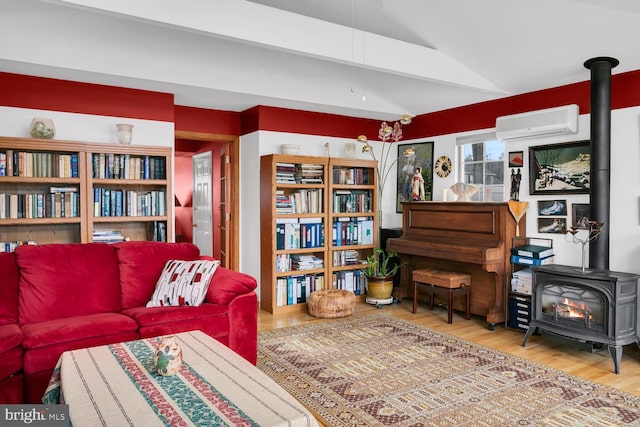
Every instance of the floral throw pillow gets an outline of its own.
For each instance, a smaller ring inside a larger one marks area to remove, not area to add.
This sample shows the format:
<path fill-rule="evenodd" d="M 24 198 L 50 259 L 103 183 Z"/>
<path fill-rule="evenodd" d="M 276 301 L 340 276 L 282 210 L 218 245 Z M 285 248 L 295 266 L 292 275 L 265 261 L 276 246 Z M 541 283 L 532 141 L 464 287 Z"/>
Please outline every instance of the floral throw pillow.
<path fill-rule="evenodd" d="M 202 304 L 206 295 L 209 284 L 217 268 L 221 262 L 217 260 L 199 260 L 193 261 L 173 260 L 169 260 L 165 265 L 161 275 L 156 284 L 155 290 L 150 301 L 145 306 L 150 307 L 173 306 L 198 306 Z"/>

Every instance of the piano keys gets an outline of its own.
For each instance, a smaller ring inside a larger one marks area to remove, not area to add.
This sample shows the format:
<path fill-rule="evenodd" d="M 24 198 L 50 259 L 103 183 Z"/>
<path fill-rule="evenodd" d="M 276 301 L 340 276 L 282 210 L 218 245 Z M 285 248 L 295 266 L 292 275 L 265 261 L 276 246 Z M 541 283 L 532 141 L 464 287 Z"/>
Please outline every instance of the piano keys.
<path fill-rule="evenodd" d="M 466 273 L 472 275 L 471 302 L 471 313 L 486 317 L 489 329 L 494 330 L 495 324 L 505 322 L 506 286 L 507 275 L 511 272 L 510 257 L 513 237 L 516 237 L 516 227 L 520 227 L 519 236 L 525 236 L 525 228 L 526 220 L 517 223 L 509 211 L 507 203 L 481 202 L 411 202 L 403 203 L 403 223 L 401 237 L 387 239 L 387 250 L 397 250 L 403 265 L 397 297 L 411 296 L 411 273 L 414 269 L 427 268 L 435 268 Z M 453 307 L 457 310 L 465 310 L 459 302 Z"/>

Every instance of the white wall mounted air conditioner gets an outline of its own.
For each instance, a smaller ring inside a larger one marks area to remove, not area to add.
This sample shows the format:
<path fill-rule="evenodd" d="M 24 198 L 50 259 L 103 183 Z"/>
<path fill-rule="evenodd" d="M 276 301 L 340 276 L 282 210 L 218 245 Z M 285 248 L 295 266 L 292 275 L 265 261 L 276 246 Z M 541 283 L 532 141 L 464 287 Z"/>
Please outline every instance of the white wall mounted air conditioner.
<path fill-rule="evenodd" d="M 499 140 L 507 141 L 535 138 L 557 135 L 577 133 L 578 129 L 578 105 L 573 104 L 565 106 L 552 108 L 499 117 L 496 120 L 496 135 Z"/>

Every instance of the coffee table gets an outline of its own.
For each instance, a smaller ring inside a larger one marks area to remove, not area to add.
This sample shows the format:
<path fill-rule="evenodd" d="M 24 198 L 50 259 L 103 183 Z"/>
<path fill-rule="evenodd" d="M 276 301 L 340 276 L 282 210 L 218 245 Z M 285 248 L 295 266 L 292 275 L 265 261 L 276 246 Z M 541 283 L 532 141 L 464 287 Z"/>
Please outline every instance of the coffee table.
<path fill-rule="evenodd" d="M 272 426 L 317 426 L 317 420 L 301 404 L 280 386 L 253 365 L 213 338 L 198 330 L 175 334 L 183 350 L 183 365 L 176 376 L 162 377 L 156 373 L 153 364 L 153 353 L 158 340 L 153 338 L 63 352 L 42 402 L 68 404 L 71 423 L 78 426 L 176 426 L 181 425 L 206 426 L 221 425 Z"/>

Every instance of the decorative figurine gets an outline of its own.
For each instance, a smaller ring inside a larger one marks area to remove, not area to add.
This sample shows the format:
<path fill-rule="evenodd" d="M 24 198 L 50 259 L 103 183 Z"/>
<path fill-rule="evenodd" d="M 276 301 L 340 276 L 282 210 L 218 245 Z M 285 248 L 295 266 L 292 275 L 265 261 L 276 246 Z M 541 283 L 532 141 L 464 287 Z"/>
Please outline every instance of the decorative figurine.
<path fill-rule="evenodd" d="M 175 337 L 174 335 L 161 337 L 154 356 L 154 365 L 158 374 L 164 376 L 168 376 L 175 375 L 179 370 L 182 363 L 182 350 Z"/>

